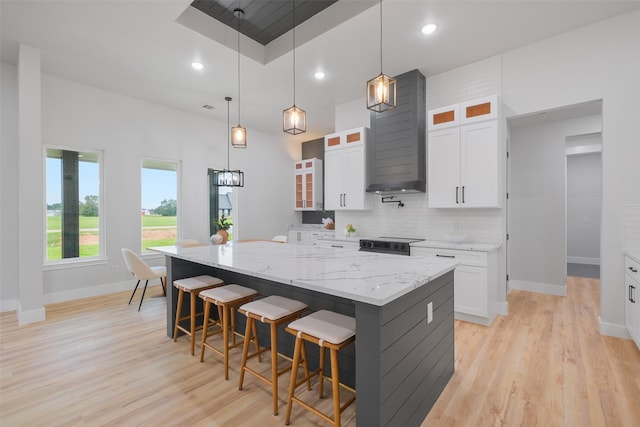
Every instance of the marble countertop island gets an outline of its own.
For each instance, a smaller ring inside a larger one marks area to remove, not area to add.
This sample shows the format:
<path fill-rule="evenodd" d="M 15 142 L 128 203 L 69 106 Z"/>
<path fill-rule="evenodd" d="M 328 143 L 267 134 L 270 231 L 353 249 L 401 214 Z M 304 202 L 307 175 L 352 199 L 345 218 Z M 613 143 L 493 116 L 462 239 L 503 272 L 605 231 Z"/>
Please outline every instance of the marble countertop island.
<path fill-rule="evenodd" d="M 324 248 L 257 241 L 193 247 L 156 247 L 150 249 L 163 254 L 205 265 L 324 293 L 378 306 L 382 306 L 409 292 L 454 269 L 458 263 L 454 261 L 430 257 L 411 257 L 399 255 L 362 252 L 348 248 Z"/>

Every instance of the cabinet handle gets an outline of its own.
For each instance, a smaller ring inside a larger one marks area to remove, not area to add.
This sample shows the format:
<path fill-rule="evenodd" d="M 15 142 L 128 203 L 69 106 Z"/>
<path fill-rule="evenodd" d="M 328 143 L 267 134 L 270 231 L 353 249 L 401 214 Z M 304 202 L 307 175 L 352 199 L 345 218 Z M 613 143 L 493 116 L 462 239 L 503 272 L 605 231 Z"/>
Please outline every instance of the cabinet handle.
<path fill-rule="evenodd" d="M 446 255 L 436 254 L 436 257 L 452 258 L 455 258 L 455 255 Z"/>
<path fill-rule="evenodd" d="M 636 302 L 634 298 L 633 297 L 634 292 L 633 291 L 635 290 L 635 286 L 631 285 L 629 285 L 629 301 L 633 303 L 635 303 Z"/>
<path fill-rule="evenodd" d="M 332 244 L 331 247 L 336 248 L 344 248 L 344 246 L 340 245 L 336 245 Z"/>
<path fill-rule="evenodd" d="M 343 204 L 343 193 L 340 193 L 340 205 L 342 208 Z"/>
<path fill-rule="evenodd" d="M 465 201 L 465 186 L 462 186 L 462 202 L 464 205 Z"/>
<path fill-rule="evenodd" d="M 634 273 L 636 273 L 639 271 L 633 267 L 632 268 L 631 266 L 627 268 Z"/>
<path fill-rule="evenodd" d="M 346 193 L 344 193 L 344 206 L 346 207 L 347 206 L 346 199 Z"/>
<path fill-rule="evenodd" d="M 459 188 L 457 185 L 456 190 L 456 204 L 460 203 L 459 202 Z"/>

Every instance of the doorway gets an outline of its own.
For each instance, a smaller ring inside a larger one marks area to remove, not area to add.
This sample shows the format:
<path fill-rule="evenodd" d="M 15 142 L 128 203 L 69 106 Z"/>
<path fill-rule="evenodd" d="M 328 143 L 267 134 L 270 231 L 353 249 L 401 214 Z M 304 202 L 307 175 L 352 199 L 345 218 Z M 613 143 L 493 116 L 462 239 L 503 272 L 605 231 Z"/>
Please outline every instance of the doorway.
<path fill-rule="evenodd" d="M 508 232 L 507 256 L 508 289 L 519 289 L 557 295 L 567 295 L 567 266 L 569 258 L 574 261 L 580 258 L 599 258 L 599 216 L 600 208 L 598 204 L 598 214 L 580 214 L 587 225 L 597 225 L 597 255 L 569 257 L 569 247 L 574 247 L 574 240 L 569 241 L 570 231 L 574 236 L 574 208 L 569 218 L 568 196 L 581 191 L 579 187 L 572 184 L 569 188 L 568 163 L 573 171 L 574 160 L 592 153 L 572 154 L 567 158 L 568 148 L 577 152 L 584 143 L 578 143 L 585 138 L 600 136 L 602 124 L 602 104 L 600 100 L 507 119 L 509 139 L 509 156 L 507 172 L 508 184 L 507 228 Z M 597 169 L 590 178 L 601 183 L 601 172 Z M 597 203 L 602 204 L 600 195 Z"/>

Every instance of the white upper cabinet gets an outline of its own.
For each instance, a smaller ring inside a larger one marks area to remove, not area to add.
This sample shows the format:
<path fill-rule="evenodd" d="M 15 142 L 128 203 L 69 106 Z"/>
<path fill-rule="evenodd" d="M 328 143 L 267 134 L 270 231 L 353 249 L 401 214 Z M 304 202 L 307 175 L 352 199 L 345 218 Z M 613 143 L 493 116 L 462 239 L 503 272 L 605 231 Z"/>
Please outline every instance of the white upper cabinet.
<path fill-rule="evenodd" d="M 294 163 L 294 209 L 301 211 L 314 211 L 323 209 L 323 196 L 322 185 L 323 181 L 322 168 L 322 160 L 315 158 L 307 159 Z"/>
<path fill-rule="evenodd" d="M 366 193 L 366 143 L 368 128 L 359 128 L 336 133 L 325 136 L 325 198 L 324 205 L 326 210 L 362 210 L 371 208 L 370 195 Z"/>
<path fill-rule="evenodd" d="M 497 111 L 497 97 L 493 96 L 458 104 L 456 108 L 446 107 L 443 111 L 453 111 L 461 113 L 457 125 L 432 126 L 428 136 L 428 193 L 429 207 L 436 208 L 495 208 L 501 206 L 499 179 L 499 149 Z M 429 110 L 430 125 L 443 109 Z"/>

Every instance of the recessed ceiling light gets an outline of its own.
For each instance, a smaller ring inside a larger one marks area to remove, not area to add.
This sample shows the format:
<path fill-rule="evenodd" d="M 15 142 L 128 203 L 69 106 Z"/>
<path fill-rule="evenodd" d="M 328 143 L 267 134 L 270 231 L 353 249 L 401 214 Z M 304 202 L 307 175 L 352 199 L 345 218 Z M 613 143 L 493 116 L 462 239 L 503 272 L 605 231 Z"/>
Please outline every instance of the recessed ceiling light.
<path fill-rule="evenodd" d="M 437 25 L 435 24 L 427 24 L 422 27 L 421 32 L 424 34 L 431 34 L 435 32 L 437 28 Z"/>
<path fill-rule="evenodd" d="M 325 78 L 325 73 L 322 71 L 316 71 L 314 75 L 316 79 L 320 80 Z"/>
<path fill-rule="evenodd" d="M 196 62 L 192 62 L 191 66 L 196 70 L 202 70 L 204 67 L 202 63 Z"/>

